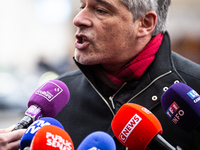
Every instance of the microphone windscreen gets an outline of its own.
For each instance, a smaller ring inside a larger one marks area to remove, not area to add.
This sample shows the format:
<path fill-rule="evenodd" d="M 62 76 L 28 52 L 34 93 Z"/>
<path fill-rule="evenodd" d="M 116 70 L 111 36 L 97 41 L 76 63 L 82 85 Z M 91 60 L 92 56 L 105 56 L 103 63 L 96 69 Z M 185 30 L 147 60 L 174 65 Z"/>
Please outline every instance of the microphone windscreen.
<path fill-rule="evenodd" d="M 198 93 L 190 87 L 187 85 L 183 83 L 176 83 L 169 87 L 169 89 L 162 95 L 161 100 L 161 104 L 163 108 L 163 109 L 167 115 L 171 120 L 173 122 L 182 129 L 188 132 L 191 132 L 200 122 L 200 97 Z"/>
<path fill-rule="evenodd" d="M 85 138 L 80 144 L 77 149 L 78 150 L 87 150 L 91 149 L 96 150 L 116 150 L 116 145 L 114 140 L 108 133 L 101 131 L 98 131 L 94 132 L 90 134 L 86 137 Z"/>
<path fill-rule="evenodd" d="M 48 126 L 43 126 L 35 135 L 31 144 L 30 149 L 31 150 L 74 150 L 74 146 L 70 136 L 69 135 L 66 131 L 60 128 L 53 125 L 46 125 Z"/>
<path fill-rule="evenodd" d="M 67 86 L 66 85 L 66 84 L 59 80 L 49 80 L 49 81 L 45 83 L 41 86 L 33 93 L 28 102 L 28 107 L 30 107 L 32 105 L 36 105 L 40 107 L 41 108 L 43 117 L 53 117 L 59 113 L 62 109 L 68 102 L 70 97 L 70 94 Z"/>
<path fill-rule="evenodd" d="M 123 104 L 116 114 L 111 123 L 111 126 L 114 133 L 117 139 L 124 145 L 130 149 L 138 149 L 142 150 L 146 149 L 149 143 L 158 133 L 162 133 L 162 127 L 156 116 L 152 114 L 149 110 L 144 107 L 137 104 L 132 103 Z"/>
<path fill-rule="evenodd" d="M 64 128 L 60 122 L 53 118 L 49 117 L 44 117 L 42 118 L 41 118 L 31 124 L 27 129 L 21 139 L 20 144 L 20 149 L 22 149 L 22 150 L 26 147 L 30 146 L 31 143 L 33 138 L 38 130 L 42 127 L 46 125 L 54 125 L 63 129 L 64 129 Z"/>

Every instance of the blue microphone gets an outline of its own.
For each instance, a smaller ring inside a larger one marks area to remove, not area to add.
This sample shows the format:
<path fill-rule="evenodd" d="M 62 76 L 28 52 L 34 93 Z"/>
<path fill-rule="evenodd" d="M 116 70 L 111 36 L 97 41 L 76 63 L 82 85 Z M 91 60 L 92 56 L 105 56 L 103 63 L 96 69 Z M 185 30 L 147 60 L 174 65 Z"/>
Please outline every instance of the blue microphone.
<path fill-rule="evenodd" d="M 98 131 L 94 132 L 85 137 L 85 138 L 80 144 L 77 149 L 78 150 L 116 150 L 116 145 L 114 140 L 108 133 L 101 131 Z"/>
<path fill-rule="evenodd" d="M 31 124 L 27 129 L 22 137 L 21 141 L 20 142 L 20 149 L 23 150 L 29 148 L 29 147 L 31 143 L 33 138 L 37 132 L 40 128 L 46 125 L 54 125 L 63 129 L 64 131 L 64 128 L 60 122 L 53 118 L 49 117 L 44 117 L 42 118 L 41 118 Z"/>

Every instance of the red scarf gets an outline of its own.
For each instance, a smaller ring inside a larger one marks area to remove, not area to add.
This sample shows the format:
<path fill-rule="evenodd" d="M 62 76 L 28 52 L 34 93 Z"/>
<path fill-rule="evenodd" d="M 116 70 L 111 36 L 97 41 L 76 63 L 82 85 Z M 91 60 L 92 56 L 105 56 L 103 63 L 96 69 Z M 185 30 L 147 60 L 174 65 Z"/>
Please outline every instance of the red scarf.
<path fill-rule="evenodd" d="M 141 52 L 130 62 L 121 68 L 117 70 L 114 74 L 109 74 L 104 70 L 95 67 L 95 72 L 98 78 L 103 81 L 104 84 L 115 90 L 116 90 L 121 87 L 124 82 L 132 80 L 136 80 L 139 79 L 147 68 L 153 61 L 155 57 L 155 55 L 159 48 L 161 44 L 163 38 L 163 34 L 160 33 L 151 39 L 151 40 Z M 103 75 L 102 73 L 103 70 Z"/>

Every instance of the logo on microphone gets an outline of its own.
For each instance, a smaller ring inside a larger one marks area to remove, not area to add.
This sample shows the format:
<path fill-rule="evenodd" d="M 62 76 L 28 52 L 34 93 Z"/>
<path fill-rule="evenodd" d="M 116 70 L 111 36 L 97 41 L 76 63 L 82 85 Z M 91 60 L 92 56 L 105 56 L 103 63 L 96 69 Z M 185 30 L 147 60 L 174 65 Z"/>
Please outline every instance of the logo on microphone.
<path fill-rule="evenodd" d="M 65 139 L 59 135 L 53 134 L 49 132 L 46 132 L 46 137 L 47 141 L 46 145 L 51 146 L 49 147 L 57 148 L 61 150 L 70 150 L 74 149 L 72 147 L 72 143 Z"/>
<path fill-rule="evenodd" d="M 178 123 L 178 122 L 181 118 L 180 117 L 184 116 L 184 111 L 180 109 L 180 108 L 176 102 L 173 102 L 170 106 L 166 112 L 166 113 L 171 120 L 176 124 Z"/>
<path fill-rule="evenodd" d="M 118 137 L 119 138 L 121 142 L 125 143 L 131 133 L 134 129 L 139 123 L 142 119 L 139 115 L 135 114 L 129 121 L 126 125 L 121 132 Z"/>
<path fill-rule="evenodd" d="M 187 93 L 191 99 L 194 99 L 199 96 L 199 95 L 196 91 L 192 90 Z"/>
<path fill-rule="evenodd" d="M 173 102 L 170 106 L 166 112 L 166 113 L 170 119 L 173 117 L 173 116 L 179 109 L 180 108 L 176 102 Z"/>
<path fill-rule="evenodd" d="M 26 134 L 34 134 L 42 127 L 46 125 L 50 125 L 50 123 L 48 122 L 43 121 L 45 120 L 39 120 L 35 121 L 35 122 L 31 124 L 32 125 L 28 127 L 25 133 Z"/>
<path fill-rule="evenodd" d="M 50 82 L 50 81 L 46 83 L 41 86 L 41 88 L 40 88 L 34 93 L 41 96 L 45 98 L 50 102 L 56 97 L 63 91 L 63 89 L 55 83 L 54 82 Z"/>
<path fill-rule="evenodd" d="M 194 103 L 198 103 L 200 100 L 199 94 L 195 91 L 193 90 L 190 91 L 186 94 L 192 99 Z"/>

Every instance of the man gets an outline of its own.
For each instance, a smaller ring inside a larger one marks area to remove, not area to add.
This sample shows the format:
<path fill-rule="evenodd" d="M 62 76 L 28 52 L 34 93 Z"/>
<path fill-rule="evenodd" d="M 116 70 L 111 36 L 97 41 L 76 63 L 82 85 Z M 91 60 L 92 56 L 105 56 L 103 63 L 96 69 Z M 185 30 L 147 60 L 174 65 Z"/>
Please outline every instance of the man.
<path fill-rule="evenodd" d="M 162 136 L 171 144 L 176 148 L 177 145 L 184 149 L 200 149 L 200 134 L 195 131 L 188 133 L 182 130 L 171 122 L 163 110 L 160 103 L 160 98 L 167 88 L 173 84 L 178 82 L 182 82 L 187 84 L 200 93 L 200 66 L 186 59 L 171 51 L 171 46 L 169 36 L 165 30 L 165 26 L 168 8 L 170 4 L 170 0 L 81 0 L 81 10 L 74 19 L 74 23 L 77 28 L 76 36 L 74 60 L 80 70 L 73 71 L 63 75 L 58 79 L 66 83 L 70 91 L 70 99 L 67 105 L 63 109 L 55 118 L 59 120 L 71 137 L 76 149 L 83 139 L 89 134 L 95 131 L 105 131 L 112 135 L 115 139 L 118 150 L 123 150 L 127 148 L 117 141 L 112 132 L 111 126 L 111 122 L 116 113 L 123 104 L 128 103 L 136 103 L 142 105 L 154 113 L 161 123 L 163 130 Z"/>
<path fill-rule="evenodd" d="M 171 46 L 169 36 L 165 30 L 165 26 L 168 8 L 171 0 L 93 0 L 81 0 L 81 10 L 74 19 L 74 24 L 77 28 L 76 36 L 74 60 L 79 69 L 68 73 L 58 78 L 67 84 L 71 94 L 69 102 L 64 108 L 56 117 L 63 125 L 71 137 L 76 148 L 87 135 L 95 131 L 104 131 L 114 136 L 111 129 L 111 122 L 114 116 L 121 106 L 126 103 L 136 103 L 145 107 L 154 113 L 161 123 L 163 130 L 162 136 L 171 144 L 176 148 L 177 145 L 184 149 L 200 149 L 200 134 L 195 131 L 191 133 L 187 133 L 172 123 L 164 112 L 161 106 L 160 99 L 163 93 L 173 84 L 178 82 L 182 82 L 187 84 L 200 93 L 200 66 L 178 55 L 171 51 Z M 115 138 L 118 150 L 126 148 L 121 144 Z"/>

